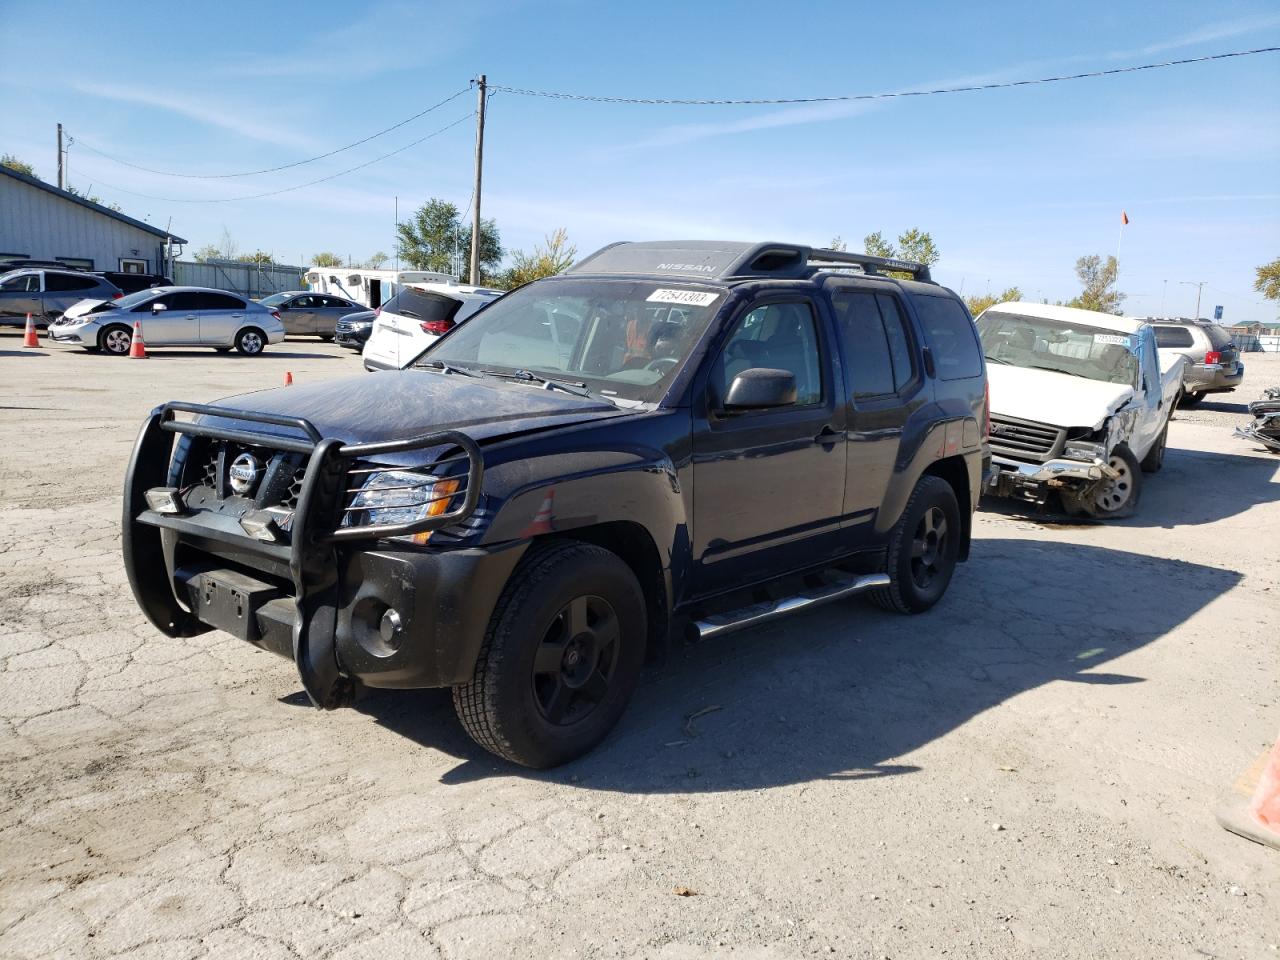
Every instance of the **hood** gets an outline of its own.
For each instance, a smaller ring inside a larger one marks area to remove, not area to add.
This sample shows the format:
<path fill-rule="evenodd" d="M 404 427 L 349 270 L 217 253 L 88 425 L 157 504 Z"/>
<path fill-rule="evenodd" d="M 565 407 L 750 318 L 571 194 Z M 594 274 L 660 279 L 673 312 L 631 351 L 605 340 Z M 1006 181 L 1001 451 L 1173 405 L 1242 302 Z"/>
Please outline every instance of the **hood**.
<path fill-rule="evenodd" d="M 987 364 L 991 413 L 1063 427 L 1088 427 L 1098 429 L 1106 418 L 1128 401 L 1135 393 L 1131 386 L 1087 379 L 1049 371 L 995 364 Z"/>
<path fill-rule="evenodd" d="M 113 309 L 110 305 L 114 302 L 97 299 L 83 299 L 66 309 L 62 315 L 64 319 L 73 319 L 85 316 L 94 312 L 103 312 L 95 308 L 105 307 L 105 309 Z"/>
<path fill-rule="evenodd" d="M 535 385 L 418 370 L 388 371 L 234 396 L 218 401 L 216 405 L 248 411 L 303 417 L 312 423 L 324 437 L 336 437 L 349 444 L 404 439 L 440 430 L 459 430 L 480 441 L 516 433 L 626 415 L 632 411 L 619 409 L 606 402 L 543 389 Z M 297 431 L 268 424 L 252 424 L 253 431 L 297 437 Z M 246 424 L 227 418 L 208 418 L 209 422 L 243 428 Z"/>

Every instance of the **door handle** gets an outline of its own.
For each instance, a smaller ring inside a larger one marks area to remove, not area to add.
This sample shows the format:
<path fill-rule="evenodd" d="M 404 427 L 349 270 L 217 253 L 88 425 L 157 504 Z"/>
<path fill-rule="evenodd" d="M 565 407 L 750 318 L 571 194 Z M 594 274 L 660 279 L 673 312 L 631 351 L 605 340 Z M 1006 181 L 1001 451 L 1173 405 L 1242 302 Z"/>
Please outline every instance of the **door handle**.
<path fill-rule="evenodd" d="M 847 438 L 847 431 L 841 430 L 837 431 L 829 426 L 824 426 L 817 436 L 813 437 L 815 443 L 825 447 L 831 447 Z"/>

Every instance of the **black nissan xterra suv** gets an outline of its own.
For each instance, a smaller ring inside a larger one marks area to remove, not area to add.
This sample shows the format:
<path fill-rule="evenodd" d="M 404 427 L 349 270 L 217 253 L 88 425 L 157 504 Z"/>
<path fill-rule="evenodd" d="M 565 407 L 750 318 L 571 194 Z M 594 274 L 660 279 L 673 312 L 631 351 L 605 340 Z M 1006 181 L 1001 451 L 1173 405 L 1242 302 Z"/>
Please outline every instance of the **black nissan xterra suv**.
<path fill-rule="evenodd" d="M 152 624 L 173 637 L 220 629 L 293 660 L 312 702 L 326 709 L 350 703 L 358 688 L 452 687 L 457 716 L 480 746 L 520 764 L 545 768 L 577 757 L 606 736 L 634 691 L 644 660 L 674 635 L 712 636 L 864 591 L 891 610 L 920 613 L 939 600 L 969 547 L 971 521 L 988 461 L 985 368 L 974 324 L 963 303 L 918 264 L 780 243 L 614 243 L 559 276 L 533 282 L 503 296 L 432 344 L 408 369 L 243 395 L 218 406 L 173 402 L 154 409 L 138 437 L 125 483 L 123 557 L 135 597 Z"/>

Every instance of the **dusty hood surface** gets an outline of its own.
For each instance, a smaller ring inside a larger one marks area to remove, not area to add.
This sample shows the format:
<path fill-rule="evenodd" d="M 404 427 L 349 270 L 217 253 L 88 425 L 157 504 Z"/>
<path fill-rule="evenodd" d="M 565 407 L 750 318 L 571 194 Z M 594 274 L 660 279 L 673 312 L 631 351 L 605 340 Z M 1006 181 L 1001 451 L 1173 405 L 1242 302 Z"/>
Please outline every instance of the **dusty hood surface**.
<path fill-rule="evenodd" d="M 407 438 L 443 429 L 461 430 L 478 441 L 524 431 L 621 416 L 630 412 L 600 401 L 520 383 L 415 370 L 382 372 L 233 396 L 216 402 L 215 406 L 302 417 L 314 424 L 323 437 L 337 437 L 347 443 L 368 442 Z M 300 437 L 297 431 L 267 424 L 252 424 L 253 431 Z M 230 427 L 231 419 L 212 418 L 211 422 Z"/>
<path fill-rule="evenodd" d="M 1099 381 L 1049 371 L 993 364 L 987 366 L 992 413 L 1064 427 L 1083 426 L 1098 428 L 1106 417 L 1113 413 L 1134 395 L 1130 386 Z"/>

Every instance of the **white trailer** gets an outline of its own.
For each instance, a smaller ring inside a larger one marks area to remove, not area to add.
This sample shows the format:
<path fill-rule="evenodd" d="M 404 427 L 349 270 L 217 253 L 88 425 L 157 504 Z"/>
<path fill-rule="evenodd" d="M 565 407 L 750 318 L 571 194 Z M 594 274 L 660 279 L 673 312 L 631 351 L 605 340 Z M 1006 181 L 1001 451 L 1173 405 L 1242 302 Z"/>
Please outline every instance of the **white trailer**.
<path fill-rule="evenodd" d="M 307 267 L 304 277 L 309 290 L 343 297 L 362 304 L 371 309 L 376 309 L 393 296 L 405 285 L 431 283 L 457 285 L 459 280 L 451 275 L 437 272 L 404 270 L 400 271 L 318 266 Z"/>

